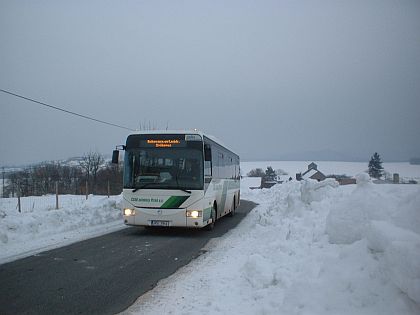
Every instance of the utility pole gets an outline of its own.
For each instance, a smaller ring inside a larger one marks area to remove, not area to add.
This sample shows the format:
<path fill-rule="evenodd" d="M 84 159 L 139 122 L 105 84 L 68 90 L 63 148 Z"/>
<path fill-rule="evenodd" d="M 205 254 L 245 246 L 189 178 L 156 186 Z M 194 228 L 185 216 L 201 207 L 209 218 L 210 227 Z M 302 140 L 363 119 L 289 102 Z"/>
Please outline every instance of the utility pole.
<path fill-rule="evenodd" d="M 4 198 L 4 190 L 5 178 L 5 174 L 4 165 L 2 168 L 2 198 Z"/>
<path fill-rule="evenodd" d="M 58 181 L 55 182 L 56 198 L 56 210 L 60 209 L 59 208 L 59 204 L 58 191 L 59 193 L 58 186 Z"/>

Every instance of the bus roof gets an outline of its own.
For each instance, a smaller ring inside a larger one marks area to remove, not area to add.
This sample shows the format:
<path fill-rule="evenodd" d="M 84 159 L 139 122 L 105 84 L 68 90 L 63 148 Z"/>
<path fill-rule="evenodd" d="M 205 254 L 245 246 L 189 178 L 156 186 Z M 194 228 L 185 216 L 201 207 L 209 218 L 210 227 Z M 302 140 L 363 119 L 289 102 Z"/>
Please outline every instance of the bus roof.
<path fill-rule="evenodd" d="M 202 131 L 198 130 L 147 130 L 137 131 L 131 134 L 184 134 L 197 134 L 201 136 L 203 138 L 204 136 L 215 142 L 226 149 L 230 151 L 239 157 L 239 156 L 236 152 L 232 150 L 227 146 L 219 139 L 214 136 L 207 134 Z"/>

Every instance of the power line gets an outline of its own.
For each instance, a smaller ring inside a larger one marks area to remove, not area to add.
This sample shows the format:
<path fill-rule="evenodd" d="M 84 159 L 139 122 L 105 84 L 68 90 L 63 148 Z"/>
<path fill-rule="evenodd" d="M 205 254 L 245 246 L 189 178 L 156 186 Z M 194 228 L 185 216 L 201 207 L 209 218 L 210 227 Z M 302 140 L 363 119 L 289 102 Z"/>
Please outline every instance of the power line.
<path fill-rule="evenodd" d="M 115 124 L 104 121 L 91 117 L 74 112 L 70 111 L 51 105 L 20 95 L 16 94 L 6 90 L 0 89 L 1 92 L 32 102 L 42 105 L 46 107 L 54 109 L 60 111 L 83 118 L 97 122 L 116 127 L 132 131 L 135 131 L 135 129 L 130 128 Z"/>

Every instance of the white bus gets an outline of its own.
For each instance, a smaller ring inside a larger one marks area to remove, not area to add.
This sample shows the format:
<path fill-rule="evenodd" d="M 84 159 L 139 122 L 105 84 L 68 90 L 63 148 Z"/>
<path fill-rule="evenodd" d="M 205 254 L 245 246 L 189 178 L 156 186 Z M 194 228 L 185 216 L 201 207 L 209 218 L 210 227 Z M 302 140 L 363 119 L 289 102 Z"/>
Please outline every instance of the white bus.
<path fill-rule="evenodd" d="M 233 215 L 240 202 L 240 157 L 224 146 L 215 138 L 196 131 L 151 131 L 128 135 L 125 145 L 119 148 L 125 150 L 124 163 L 123 194 L 123 216 L 125 225 L 145 226 L 207 228 L 212 230 L 216 220 L 227 214 Z M 113 155 L 113 163 L 118 163 L 119 150 L 114 150 Z"/>

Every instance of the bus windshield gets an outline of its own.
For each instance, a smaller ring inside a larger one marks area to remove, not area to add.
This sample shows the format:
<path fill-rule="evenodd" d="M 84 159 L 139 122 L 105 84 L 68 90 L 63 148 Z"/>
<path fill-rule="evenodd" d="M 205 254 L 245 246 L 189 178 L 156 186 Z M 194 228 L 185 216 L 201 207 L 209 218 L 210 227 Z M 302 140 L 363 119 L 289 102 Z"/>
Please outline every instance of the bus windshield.
<path fill-rule="evenodd" d="M 153 148 L 148 148 L 130 149 L 126 151 L 124 163 L 124 188 L 135 189 L 167 189 L 196 190 L 203 189 L 203 155 L 202 150 L 191 148 Z"/>

